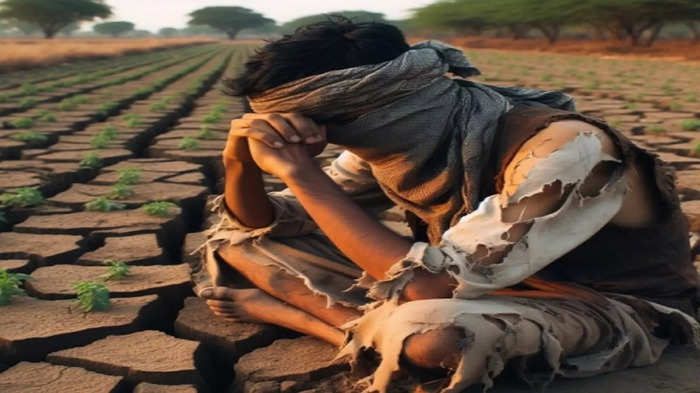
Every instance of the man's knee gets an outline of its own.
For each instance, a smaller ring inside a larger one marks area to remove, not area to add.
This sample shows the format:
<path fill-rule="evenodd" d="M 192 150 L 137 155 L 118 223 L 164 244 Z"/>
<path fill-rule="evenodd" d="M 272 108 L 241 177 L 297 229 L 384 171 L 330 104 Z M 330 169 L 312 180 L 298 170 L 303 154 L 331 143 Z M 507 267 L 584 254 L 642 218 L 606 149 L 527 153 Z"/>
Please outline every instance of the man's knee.
<path fill-rule="evenodd" d="M 440 368 L 455 369 L 459 364 L 462 352 L 460 342 L 464 340 L 464 334 L 459 328 L 452 327 L 429 330 L 428 332 L 411 335 L 404 342 L 403 354 L 405 359 L 416 366 L 424 368 Z"/>

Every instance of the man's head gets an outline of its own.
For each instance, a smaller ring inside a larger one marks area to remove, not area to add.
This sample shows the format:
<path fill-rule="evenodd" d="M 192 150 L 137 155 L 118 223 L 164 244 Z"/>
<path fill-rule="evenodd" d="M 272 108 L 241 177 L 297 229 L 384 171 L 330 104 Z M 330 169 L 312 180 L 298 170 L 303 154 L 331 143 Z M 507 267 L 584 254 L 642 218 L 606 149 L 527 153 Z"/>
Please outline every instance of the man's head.
<path fill-rule="evenodd" d="M 236 96 L 254 96 L 266 90 L 301 78 L 324 73 L 328 71 L 384 62 L 396 58 L 410 48 L 401 32 L 396 26 L 376 22 L 355 23 L 345 18 L 333 16 L 327 21 L 304 26 L 278 40 L 268 43 L 254 54 L 246 64 L 245 68 L 237 78 L 224 81 L 229 94 Z"/>

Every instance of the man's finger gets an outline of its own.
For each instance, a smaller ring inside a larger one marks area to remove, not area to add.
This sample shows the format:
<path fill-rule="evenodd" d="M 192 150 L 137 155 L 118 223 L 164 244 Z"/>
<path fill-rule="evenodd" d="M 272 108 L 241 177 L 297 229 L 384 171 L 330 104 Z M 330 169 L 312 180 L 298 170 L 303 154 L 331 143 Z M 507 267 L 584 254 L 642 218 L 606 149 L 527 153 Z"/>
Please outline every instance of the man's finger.
<path fill-rule="evenodd" d="M 298 143 L 302 141 L 303 137 L 300 133 L 284 116 L 277 114 L 270 114 L 266 120 L 270 125 L 276 129 L 279 134 L 289 143 Z"/>
<path fill-rule="evenodd" d="M 236 136 L 258 140 L 271 148 L 278 149 L 284 146 L 284 141 L 281 136 L 274 131 L 271 126 L 268 125 L 269 130 L 262 130 L 258 127 L 238 128 L 231 130 L 231 135 Z"/>
<path fill-rule="evenodd" d="M 321 127 L 311 119 L 301 115 L 297 113 L 289 113 L 284 115 L 286 119 L 290 122 L 299 133 L 306 143 L 315 143 L 321 141 L 322 137 Z"/>

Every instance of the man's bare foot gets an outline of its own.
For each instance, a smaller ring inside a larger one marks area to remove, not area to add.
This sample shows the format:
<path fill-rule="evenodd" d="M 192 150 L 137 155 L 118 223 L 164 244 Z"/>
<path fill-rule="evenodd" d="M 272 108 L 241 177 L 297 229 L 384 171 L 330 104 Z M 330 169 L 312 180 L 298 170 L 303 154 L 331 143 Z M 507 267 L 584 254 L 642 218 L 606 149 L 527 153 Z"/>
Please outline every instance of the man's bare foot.
<path fill-rule="evenodd" d="M 273 324 L 314 336 L 323 340 L 339 346 L 343 343 L 345 335 L 342 331 L 301 310 L 279 300 L 256 288 L 250 289 L 234 289 L 223 287 L 216 287 L 202 291 L 200 296 L 206 299 L 207 305 L 217 315 L 229 319 L 238 321 L 261 322 Z"/>

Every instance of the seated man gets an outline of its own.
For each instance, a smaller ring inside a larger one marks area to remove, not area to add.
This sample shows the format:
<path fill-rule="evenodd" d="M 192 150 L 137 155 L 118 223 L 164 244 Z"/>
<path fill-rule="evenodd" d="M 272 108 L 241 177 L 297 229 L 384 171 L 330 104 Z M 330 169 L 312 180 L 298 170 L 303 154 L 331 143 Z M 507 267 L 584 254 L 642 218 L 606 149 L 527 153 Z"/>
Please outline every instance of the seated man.
<path fill-rule="evenodd" d="M 573 112 L 573 99 L 561 93 L 483 85 L 458 78 L 479 74 L 459 50 L 433 41 L 408 47 L 400 31 L 389 25 L 335 20 L 305 27 L 263 47 L 250 59 L 240 77 L 227 83 L 233 94 L 247 97 L 253 111 L 233 121 L 223 156 L 226 192 L 213 201 L 220 218 L 203 247 L 203 270 L 194 273 L 198 293 L 218 316 L 272 323 L 312 335 L 342 347 L 340 354 L 356 358 L 364 349 L 373 348 L 382 358 L 370 381 L 369 391 L 384 392 L 402 361 L 424 368 L 450 370 L 441 391 L 458 392 L 474 383 L 489 386 L 509 362 L 527 382 L 549 382 L 556 374 L 575 377 L 654 363 L 671 340 L 698 344 L 700 329 L 695 317 L 698 276 L 691 262 L 687 228 L 668 167 L 603 122 Z M 403 237 L 382 224 L 373 213 L 385 206 L 379 194 L 405 212 L 413 234 Z M 346 149 L 324 172 L 312 158 L 324 149 L 327 141 Z M 232 267 L 258 288 L 237 290 L 227 282 L 225 270 Z M 266 195 L 261 172 L 277 176 L 288 189 Z"/>

